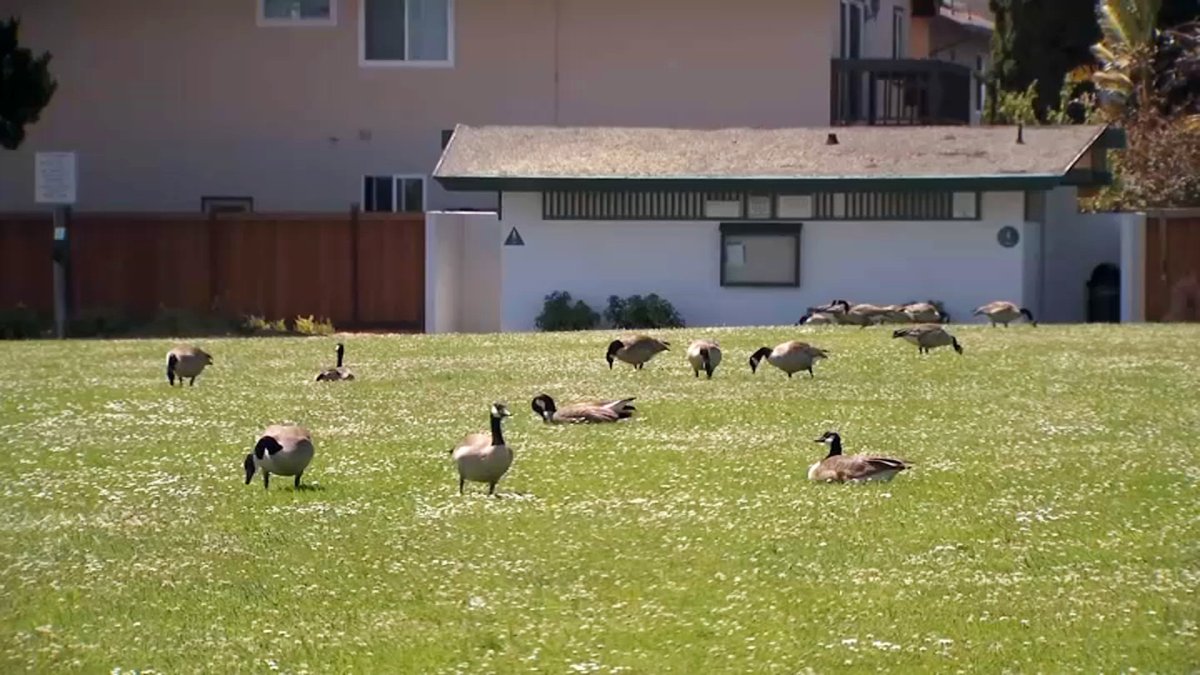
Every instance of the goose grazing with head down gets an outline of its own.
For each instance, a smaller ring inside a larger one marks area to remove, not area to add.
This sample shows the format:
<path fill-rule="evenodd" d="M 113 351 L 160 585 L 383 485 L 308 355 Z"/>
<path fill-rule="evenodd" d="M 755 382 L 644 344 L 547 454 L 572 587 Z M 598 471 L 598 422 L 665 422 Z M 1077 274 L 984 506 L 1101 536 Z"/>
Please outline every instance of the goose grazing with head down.
<path fill-rule="evenodd" d="M 923 324 L 918 326 L 897 329 L 893 331 L 893 339 L 902 338 L 918 346 L 919 353 L 928 353 L 934 348 L 946 346 L 952 346 L 958 354 L 963 355 L 963 349 L 955 337 L 946 331 L 941 325 L 933 324 Z"/>
<path fill-rule="evenodd" d="M 271 425 L 262 432 L 252 452 L 246 455 L 244 462 L 245 476 L 245 483 L 249 485 L 257 469 L 263 472 L 264 489 L 269 488 L 269 474 L 294 476 L 294 487 L 299 488 L 302 475 L 312 459 L 315 451 L 310 432 L 303 427 L 295 425 Z"/>
<path fill-rule="evenodd" d="M 899 459 L 867 455 L 843 455 L 840 435 L 836 432 L 828 431 L 814 442 L 829 444 L 829 453 L 824 459 L 810 466 L 807 477 L 812 481 L 839 482 L 890 481 L 896 474 L 911 467 L 909 463 Z"/>
<path fill-rule="evenodd" d="M 336 366 L 332 368 L 322 370 L 318 374 L 315 381 L 350 381 L 355 379 L 353 372 L 348 368 L 343 365 L 345 348 L 343 342 L 338 342 L 336 348 L 336 355 L 337 359 Z"/>
<path fill-rule="evenodd" d="M 810 373 L 810 377 L 814 377 L 812 366 L 815 360 L 828 358 L 828 351 L 800 341 L 788 341 L 777 345 L 774 349 L 763 347 L 757 350 L 748 360 L 753 374 L 764 357 L 767 362 L 785 372 L 790 379 L 795 372 L 806 370 Z"/>
<path fill-rule="evenodd" d="M 195 378 L 203 371 L 205 367 L 213 363 L 213 357 L 199 347 L 188 345 L 179 345 L 167 352 L 167 364 L 166 373 L 169 384 L 173 386 L 177 376 L 182 388 L 184 378 L 189 378 L 190 386 L 194 386 Z"/>
<path fill-rule="evenodd" d="M 460 494 L 463 494 L 466 481 L 480 482 L 489 484 L 488 495 L 494 495 L 496 485 L 509 469 L 513 460 L 513 450 L 506 444 L 502 434 L 501 423 L 502 419 L 511 415 L 504 403 L 496 402 L 491 405 L 490 411 L 491 433 L 472 433 L 463 438 L 451 452 L 460 478 L 459 483 Z"/>
<path fill-rule="evenodd" d="M 541 394 L 531 401 L 531 410 L 547 423 L 561 424 L 566 423 L 599 423 L 614 422 L 632 417 L 636 409 L 632 404 L 634 397 L 616 400 L 601 401 L 597 400 L 573 402 L 560 408 L 549 395 Z"/>
<path fill-rule="evenodd" d="M 694 376 L 698 378 L 701 369 L 706 373 L 707 379 L 711 379 L 714 371 L 721 362 L 722 358 L 722 353 L 718 343 L 710 340 L 696 340 L 690 343 L 686 353 L 686 357 L 694 372 Z"/>
<path fill-rule="evenodd" d="M 1014 321 L 1023 316 L 1028 320 L 1033 327 L 1038 326 L 1031 311 L 1008 301 L 995 301 L 976 308 L 973 312 L 973 316 L 986 315 L 994 329 L 997 323 L 1001 323 L 1007 328 L 1010 322 Z"/>
<path fill-rule="evenodd" d="M 646 363 L 660 352 L 669 350 L 669 342 L 644 335 L 627 335 L 611 342 L 607 349 L 605 357 L 611 369 L 614 363 L 614 358 L 633 365 L 636 370 L 642 369 Z"/>

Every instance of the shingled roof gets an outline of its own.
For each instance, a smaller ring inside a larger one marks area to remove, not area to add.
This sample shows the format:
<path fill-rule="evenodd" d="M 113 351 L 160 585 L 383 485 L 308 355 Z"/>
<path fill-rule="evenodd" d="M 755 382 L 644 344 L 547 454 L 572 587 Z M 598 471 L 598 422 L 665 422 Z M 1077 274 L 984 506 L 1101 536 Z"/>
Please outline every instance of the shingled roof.
<path fill-rule="evenodd" d="M 544 189 L 582 182 L 594 184 L 632 181 L 657 186 L 703 182 L 706 186 L 765 183 L 795 187 L 848 182 L 872 183 L 902 181 L 919 184 L 989 181 L 991 187 L 1050 187 L 1062 183 L 1074 164 L 1093 147 L 1121 147 L 1124 141 L 1102 125 L 1034 126 L 1019 131 L 1023 141 L 1019 144 L 1017 126 L 943 126 L 762 129 L 684 129 L 613 127 L 475 126 L 458 125 L 432 175 L 449 190 Z"/>

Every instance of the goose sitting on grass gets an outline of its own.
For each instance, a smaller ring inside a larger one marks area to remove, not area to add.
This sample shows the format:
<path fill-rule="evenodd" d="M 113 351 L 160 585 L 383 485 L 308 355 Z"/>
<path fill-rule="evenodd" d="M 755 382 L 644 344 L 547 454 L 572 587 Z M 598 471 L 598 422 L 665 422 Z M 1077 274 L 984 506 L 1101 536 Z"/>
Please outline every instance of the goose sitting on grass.
<path fill-rule="evenodd" d="M 339 342 L 336 347 L 336 366 L 332 368 L 322 370 L 318 374 L 315 381 L 319 382 L 324 381 L 350 381 L 355 379 L 353 372 L 348 368 L 343 365 L 345 348 L 343 343 Z"/>
<path fill-rule="evenodd" d="M 184 378 L 189 378 L 189 386 L 194 386 L 195 379 L 208 365 L 212 365 L 213 359 L 211 355 L 198 347 L 190 345 L 179 345 L 168 351 L 166 373 L 169 384 L 173 386 L 177 376 L 182 388 Z"/>
<path fill-rule="evenodd" d="M 302 475 L 314 456 L 315 449 L 309 431 L 303 427 L 295 425 L 271 425 L 262 432 L 252 452 L 246 455 L 244 463 L 246 485 L 250 483 L 256 471 L 262 471 L 264 488 L 269 488 L 269 477 L 272 473 L 288 476 L 294 476 L 294 487 L 299 488 Z"/>
<path fill-rule="evenodd" d="M 828 455 L 820 461 L 811 465 L 808 471 L 809 480 L 825 482 L 842 482 L 889 481 L 898 473 L 911 467 L 911 464 L 899 459 L 868 455 L 843 455 L 840 435 L 833 431 L 828 431 L 814 441 L 827 444 L 829 448 Z"/>
<path fill-rule="evenodd" d="M 490 409 L 490 433 L 472 433 L 463 438 L 455 448 L 450 451 L 459 475 L 459 491 L 463 494 L 466 480 L 489 484 L 488 495 L 494 495 L 496 485 L 509 469 L 513 460 L 513 451 L 504 441 L 501 426 L 502 419 L 511 415 L 504 403 L 494 402 Z"/>
<path fill-rule="evenodd" d="M 599 423 L 614 422 L 632 417 L 636 409 L 631 403 L 636 399 L 632 397 L 616 400 L 605 400 L 577 401 L 560 408 L 548 394 L 540 394 L 531 401 L 531 409 L 547 423 L 561 424 L 566 423 Z"/>

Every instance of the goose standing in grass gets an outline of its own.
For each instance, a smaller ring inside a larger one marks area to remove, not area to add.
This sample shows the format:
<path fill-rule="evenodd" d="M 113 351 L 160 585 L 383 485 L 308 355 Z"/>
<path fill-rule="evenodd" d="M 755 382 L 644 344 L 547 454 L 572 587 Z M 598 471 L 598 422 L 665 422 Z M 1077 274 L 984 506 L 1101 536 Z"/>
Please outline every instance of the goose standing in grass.
<path fill-rule="evenodd" d="M 952 346 L 958 354 L 963 355 L 963 349 L 955 337 L 946 331 L 940 324 L 922 324 L 916 326 L 897 329 L 893 332 L 892 338 L 903 338 L 907 341 L 918 346 L 919 353 L 928 353 L 934 348 L 946 346 Z"/>
<path fill-rule="evenodd" d="M 262 432 L 252 452 L 247 455 L 244 460 L 245 476 L 245 483 L 249 485 L 257 469 L 263 473 L 264 490 L 269 488 L 269 477 L 272 473 L 288 476 L 294 476 L 294 488 L 300 488 L 301 476 L 313 458 L 315 451 L 310 432 L 305 428 L 295 425 L 270 425 Z"/>
<path fill-rule="evenodd" d="M 918 323 L 942 323 L 948 321 L 948 316 L 943 315 L 934 304 L 926 302 L 918 302 L 905 305 L 903 310 L 911 322 Z"/>
<path fill-rule="evenodd" d="M 686 357 L 694 372 L 694 376 L 698 378 L 700 370 L 706 372 L 707 379 L 711 379 L 714 371 L 721 362 L 722 358 L 722 353 L 718 343 L 714 341 L 701 339 L 691 342 L 686 353 Z"/>
<path fill-rule="evenodd" d="M 353 372 L 348 368 L 343 365 L 345 348 L 343 342 L 338 342 L 336 348 L 336 355 L 337 361 L 335 367 L 320 371 L 316 377 L 316 382 L 327 381 L 348 381 L 356 379 Z"/>
<path fill-rule="evenodd" d="M 166 373 L 169 384 L 173 386 L 177 376 L 182 388 L 184 378 L 189 378 L 189 386 L 194 386 L 195 378 L 203 371 L 205 367 L 213 363 L 213 357 L 198 347 L 191 345 L 179 345 L 168 351 Z"/>
<path fill-rule="evenodd" d="M 632 417 L 636 409 L 631 403 L 636 399 L 632 397 L 618 400 L 596 401 L 577 401 L 559 408 L 548 394 L 540 394 L 531 401 L 531 410 L 547 423 L 597 423 L 614 422 Z"/>
<path fill-rule="evenodd" d="M 611 342 L 607 349 L 605 358 L 612 370 L 614 358 L 633 365 L 636 370 L 642 369 L 646 363 L 660 352 L 669 350 L 669 342 L 644 335 L 627 335 Z"/>
<path fill-rule="evenodd" d="M 1007 328 L 1010 322 L 1014 321 L 1023 316 L 1028 320 L 1033 327 L 1038 326 L 1031 311 L 1008 301 L 995 301 L 976 308 L 972 316 L 984 315 L 988 318 L 993 328 L 1000 322 Z"/>
<path fill-rule="evenodd" d="M 843 455 L 840 435 L 836 432 L 828 431 L 814 442 L 827 444 L 829 448 L 828 455 L 822 460 L 810 466 L 808 473 L 809 480 L 828 482 L 840 482 L 889 481 L 898 473 L 912 466 L 903 460 L 879 456 L 863 455 Z"/>
<path fill-rule="evenodd" d="M 509 469 L 513 460 L 513 451 L 504 441 L 501 426 L 502 419 L 511 415 L 504 403 L 494 402 L 490 410 L 490 433 L 472 433 L 463 438 L 451 452 L 459 475 L 459 490 L 462 495 L 466 481 L 480 482 L 489 484 L 488 495 L 494 495 L 496 485 Z"/>
<path fill-rule="evenodd" d="M 764 358 L 772 365 L 787 373 L 790 379 L 795 372 L 806 370 L 810 373 L 810 377 L 814 377 L 812 366 L 815 360 L 828 358 L 828 351 L 800 341 L 788 341 L 778 345 L 773 349 L 763 346 L 750 356 L 749 361 L 752 373 L 756 372 L 759 362 Z"/>

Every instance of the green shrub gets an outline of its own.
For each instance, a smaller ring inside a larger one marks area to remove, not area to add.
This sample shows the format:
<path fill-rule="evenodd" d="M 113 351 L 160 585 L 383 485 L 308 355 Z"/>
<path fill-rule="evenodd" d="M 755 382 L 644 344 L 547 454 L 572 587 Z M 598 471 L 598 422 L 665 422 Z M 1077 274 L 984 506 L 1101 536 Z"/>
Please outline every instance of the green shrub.
<path fill-rule="evenodd" d="M 654 292 L 644 297 L 636 294 L 623 299 L 613 294 L 608 299 L 608 306 L 604 313 L 604 317 L 614 328 L 627 329 L 676 328 L 685 327 L 684 321 L 670 302 Z"/>
<path fill-rule="evenodd" d="M 0 340 L 27 339 L 40 337 L 49 326 L 37 312 L 19 303 L 16 307 L 0 310 Z"/>
<path fill-rule="evenodd" d="M 297 316 L 294 322 L 294 331 L 299 334 L 313 336 L 330 335 L 336 331 L 331 320 L 325 319 L 316 319 L 311 315 L 307 316 Z"/>
<path fill-rule="evenodd" d="M 588 330 L 596 327 L 600 319 L 600 315 L 589 307 L 586 303 L 581 300 L 576 301 L 572 305 L 570 293 L 563 291 L 556 291 L 545 296 L 543 311 L 536 319 L 536 326 L 543 331 L 563 331 Z"/>
<path fill-rule="evenodd" d="M 79 338 L 120 336 L 128 334 L 135 326 L 134 320 L 122 309 L 110 307 L 98 307 L 77 311 L 69 320 L 66 327 L 67 336 Z"/>
<path fill-rule="evenodd" d="M 235 325 L 235 332 L 248 336 L 281 335 L 287 335 L 289 331 L 286 320 L 280 319 L 273 321 L 268 320 L 264 317 L 256 315 L 246 315 Z"/>

